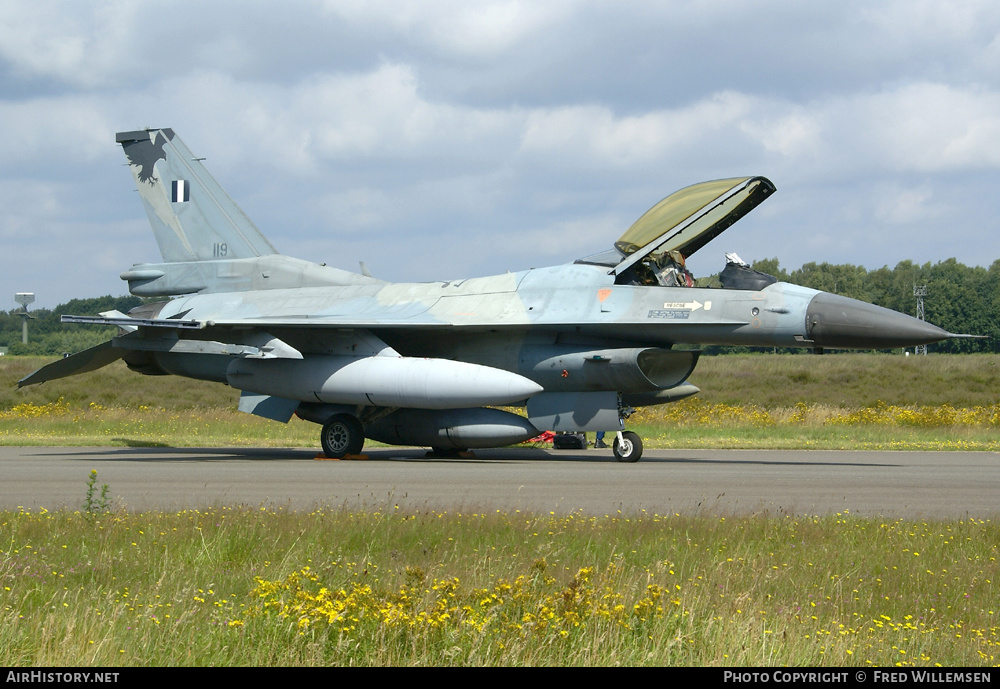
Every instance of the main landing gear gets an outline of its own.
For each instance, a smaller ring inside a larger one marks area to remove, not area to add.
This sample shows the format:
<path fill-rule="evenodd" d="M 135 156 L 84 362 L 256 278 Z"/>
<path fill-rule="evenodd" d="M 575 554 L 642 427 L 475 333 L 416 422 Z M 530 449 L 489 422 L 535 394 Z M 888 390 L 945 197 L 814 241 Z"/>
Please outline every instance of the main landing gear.
<path fill-rule="evenodd" d="M 324 454 L 330 459 L 340 459 L 348 455 L 356 455 L 361 453 L 365 440 L 364 426 L 358 418 L 348 413 L 333 414 L 322 426 L 321 441 Z M 618 462 L 629 463 L 638 462 L 643 452 L 643 444 L 639 435 L 631 431 L 618 431 L 612 445 L 613 452 Z M 447 456 L 457 455 L 460 451 L 450 448 L 437 447 L 432 450 L 436 455 Z"/>
<path fill-rule="evenodd" d="M 361 453 L 365 439 L 363 426 L 357 418 L 349 414 L 336 414 L 330 418 L 323 424 L 321 432 L 321 442 L 324 453 L 330 459 L 340 459 L 347 455 L 356 455 Z"/>
<path fill-rule="evenodd" d="M 613 452 L 618 462 L 633 463 L 638 462 L 642 454 L 643 446 L 641 439 L 635 432 L 629 431 L 618 431 L 613 444 Z"/>

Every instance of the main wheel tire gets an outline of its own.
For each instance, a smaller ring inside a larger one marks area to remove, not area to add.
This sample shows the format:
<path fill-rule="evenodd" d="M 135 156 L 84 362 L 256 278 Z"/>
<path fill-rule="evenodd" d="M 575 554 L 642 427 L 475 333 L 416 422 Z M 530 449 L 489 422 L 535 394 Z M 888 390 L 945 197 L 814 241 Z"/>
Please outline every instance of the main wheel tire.
<path fill-rule="evenodd" d="M 365 439 L 363 426 L 357 418 L 348 414 L 338 414 L 333 416 L 324 423 L 321 432 L 321 442 L 324 453 L 327 457 L 339 459 L 347 455 L 355 455 L 360 453 L 363 447 Z"/>
<path fill-rule="evenodd" d="M 621 434 L 620 438 L 616 437 L 613 444 L 613 451 L 616 458 L 619 462 L 631 463 L 638 462 L 642 454 L 643 446 L 641 439 L 636 433 L 630 431 L 626 431 Z"/>

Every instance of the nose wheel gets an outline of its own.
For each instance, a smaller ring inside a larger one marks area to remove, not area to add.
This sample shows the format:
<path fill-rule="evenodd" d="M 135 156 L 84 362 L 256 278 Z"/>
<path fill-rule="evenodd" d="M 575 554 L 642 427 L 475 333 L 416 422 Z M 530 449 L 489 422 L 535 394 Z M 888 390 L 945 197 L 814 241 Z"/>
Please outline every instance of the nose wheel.
<path fill-rule="evenodd" d="M 618 462 L 633 463 L 638 462 L 642 454 L 643 446 L 641 439 L 636 433 L 629 431 L 619 431 L 613 443 L 613 452 Z"/>
<path fill-rule="evenodd" d="M 340 459 L 347 455 L 353 455 L 360 454 L 365 440 L 363 426 L 357 418 L 348 414 L 336 414 L 325 422 L 321 431 L 321 442 L 324 453 L 330 459 Z"/>

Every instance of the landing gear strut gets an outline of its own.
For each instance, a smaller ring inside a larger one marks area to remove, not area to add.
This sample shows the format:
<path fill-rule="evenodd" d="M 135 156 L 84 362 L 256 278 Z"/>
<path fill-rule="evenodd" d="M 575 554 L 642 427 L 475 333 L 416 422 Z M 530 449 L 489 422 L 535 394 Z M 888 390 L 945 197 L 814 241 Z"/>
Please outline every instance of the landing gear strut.
<path fill-rule="evenodd" d="M 321 435 L 321 442 L 324 453 L 328 458 L 339 459 L 347 455 L 355 455 L 360 453 L 363 447 L 365 439 L 363 426 L 357 418 L 349 414 L 336 414 L 328 419 L 322 426 Z"/>
<path fill-rule="evenodd" d="M 641 439 L 635 432 L 629 431 L 619 431 L 613 443 L 613 452 L 618 462 L 634 463 L 638 462 L 642 454 L 643 446 Z"/>

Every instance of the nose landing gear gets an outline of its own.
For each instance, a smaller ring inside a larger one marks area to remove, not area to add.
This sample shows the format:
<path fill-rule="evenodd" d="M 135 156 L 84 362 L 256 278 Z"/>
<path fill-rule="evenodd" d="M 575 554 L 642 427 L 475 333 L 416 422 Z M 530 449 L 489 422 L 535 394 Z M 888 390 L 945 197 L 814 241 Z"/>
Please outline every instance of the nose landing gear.
<path fill-rule="evenodd" d="M 613 452 L 618 462 L 631 463 L 638 462 L 642 454 L 643 446 L 641 439 L 635 432 L 629 431 L 618 431 L 613 444 Z"/>

